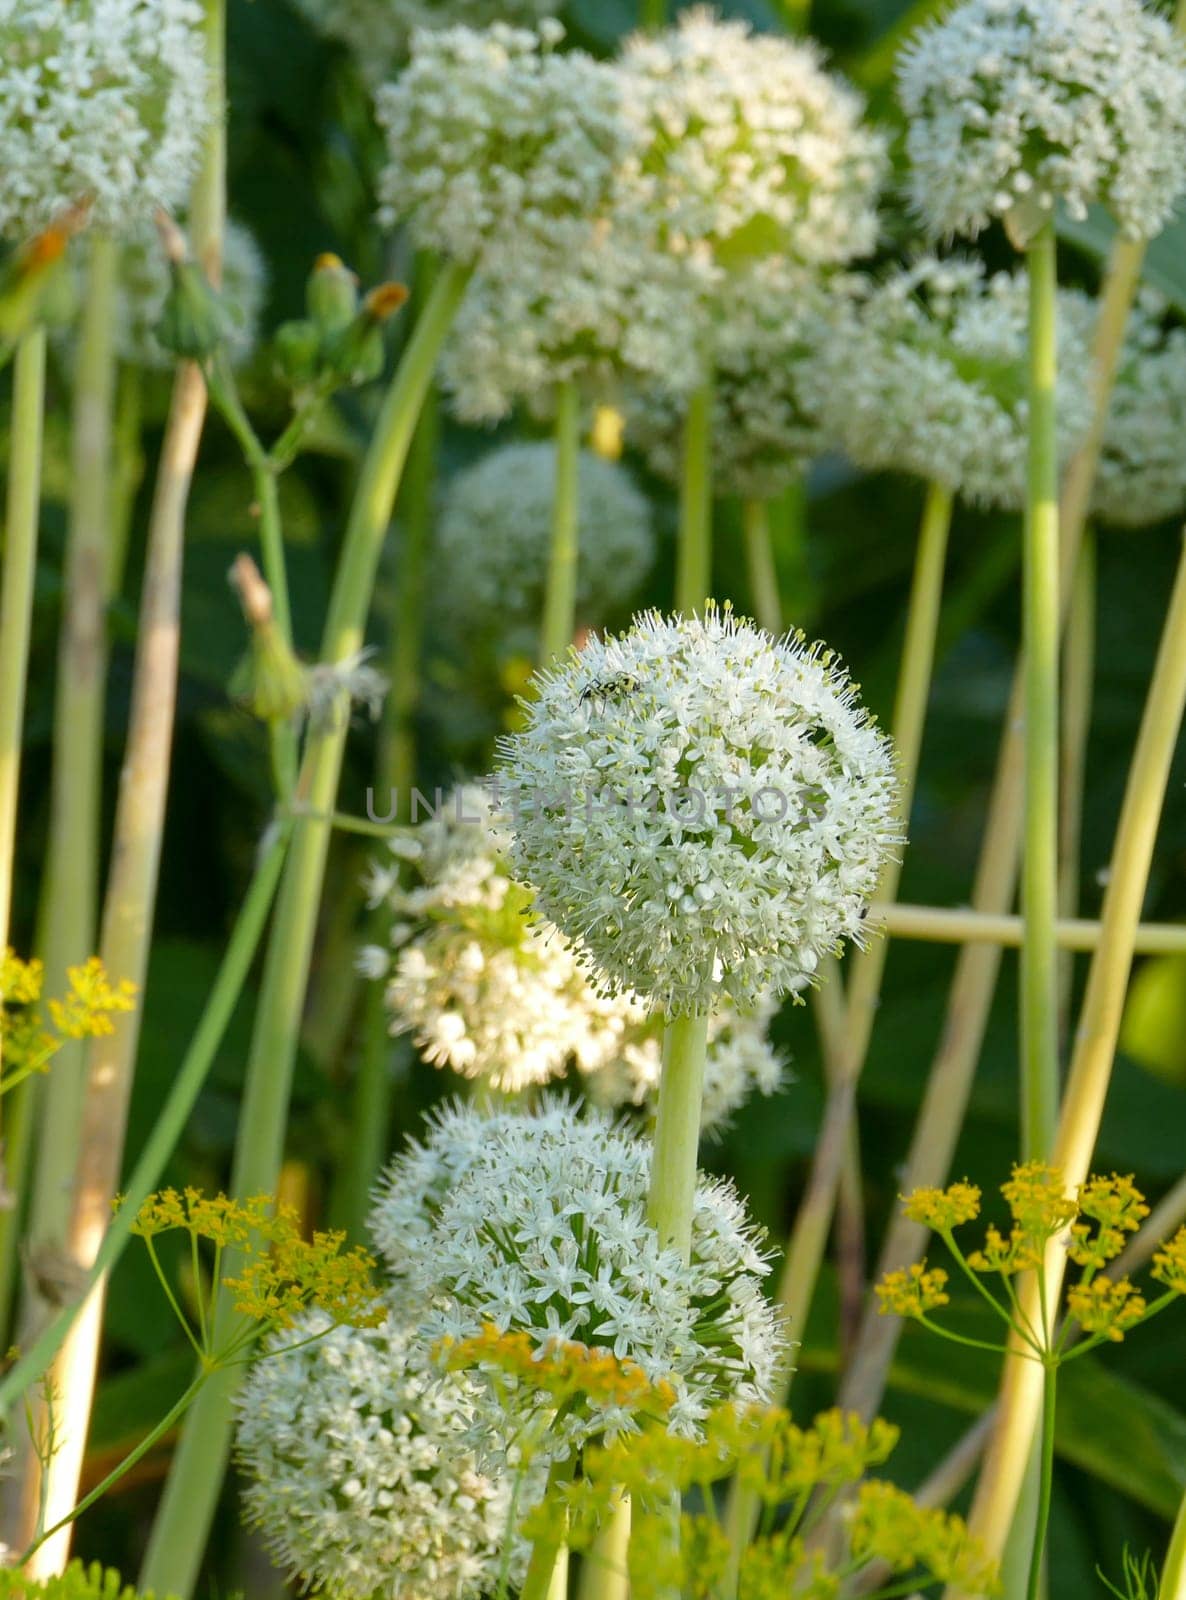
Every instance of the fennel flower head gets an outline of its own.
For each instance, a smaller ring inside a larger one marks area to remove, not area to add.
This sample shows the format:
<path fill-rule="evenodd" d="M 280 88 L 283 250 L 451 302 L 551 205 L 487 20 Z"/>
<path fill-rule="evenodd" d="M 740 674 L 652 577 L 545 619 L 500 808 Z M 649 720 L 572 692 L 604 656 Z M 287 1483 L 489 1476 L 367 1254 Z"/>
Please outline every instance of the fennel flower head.
<path fill-rule="evenodd" d="M 556 449 L 551 440 L 504 445 L 451 478 L 442 507 L 438 539 L 443 601 L 450 619 L 469 630 L 490 623 L 536 626 L 543 608 L 556 483 Z M 577 617 L 595 625 L 618 613 L 635 596 L 655 557 L 650 506 L 622 466 L 583 451 L 578 474 L 579 547 L 576 598 Z"/>
<path fill-rule="evenodd" d="M 1126 237 L 1149 239 L 1163 228 L 1186 184 L 1186 46 L 1167 20 L 1136 0 L 965 0 L 940 20 L 922 29 L 904 48 L 898 74 L 900 98 L 907 117 L 912 200 L 935 234 L 974 234 L 1000 216 L 1017 243 L 1024 245 L 1061 199 L 1072 216 L 1082 218 L 1092 202 L 1106 206 Z"/>
<path fill-rule="evenodd" d="M 560 24 L 546 20 L 536 32 L 497 24 L 482 32 L 463 27 L 417 33 L 408 67 L 376 96 L 376 109 L 386 137 L 388 161 L 380 177 L 381 220 L 389 224 L 406 220 L 416 244 L 471 267 L 504 252 L 524 271 L 544 275 L 569 252 L 583 247 L 630 136 L 621 113 L 618 77 L 612 68 L 579 51 L 559 53 L 553 47 L 564 34 Z"/>
<path fill-rule="evenodd" d="M 597 981 L 614 991 L 632 989 L 669 1015 L 710 1012 L 726 996 L 742 1010 L 803 987 L 844 938 L 860 939 L 865 911 L 883 867 L 900 842 L 899 789 L 891 746 L 859 705 L 854 689 L 832 654 L 791 635 L 778 640 L 710 605 L 702 618 L 642 614 L 626 634 L 598 639 L 539 677 L 521 731 L 503 738 L 499 765 L 514 807 L 512 869 L 537 890 L 538 910 L 572 940 Z"/>
<path fill-rule="evenodd" d="M 184 201 L 199 164 L 204 133 L 210 117 L 203 35 L 203 8 L 198 0 L 0 0 L 0 145 L 5 155 L 0 187 L 0 236 L 18 239 L 33 234 L 70 206 L 89 204 L 95 225 L 122 233 L 151 219 L 156 208 L 174 209 Z"/>
<path fill-rule="evenodd" d="M 1093 512 L 1104 521 L 1120 527 L 1140 527 L 1182 516 L 1186 503 L 1186 343 L 1186 328 L 1166 324 L 1164 304 L 1154 292 L 1143 290 L 1130 316 L 1110 402 L 1093 491 Z"/>
<path fill-rule="evenodd" d="M 505 1093 L 550 1082 L 575 1066 L 585 1093 L 602 1106 L 654 1106 L 661 1073 L 661 1022 L 639 998 L 627 992 L 606 996 L 591 984 L 566 938 L 525 915 L 533 897 L 510 877 L 506 861 L 510 840 L 483 787 L 467 784 L 444 798 L 431 819 L 395 838 L 390 862 L 372 864 L 368 885 L 369 902 L 392 910 L 392 952 L 368 946 L 359 963 L 368 976 L 387 976 L 386 998 L 395 1032 L 409 1032 L 426 1059 Z M 770 1095 L 782 1085 L 783 1062 L 767 1037 L 775 1006 L 768 998 L 750 1014 L 726 1006 L 711 1019 L 701 1128 L 717 1131 L 753 1092 Z M 411 888 L 401 885 L 400 861 L 412 863 L 417 881 Z"/>
<path fill-rule="evenodd" d="M 667 1424 L 672 1431 L 695 1436 L 708 1410 L 728 1400 L 767 1400 L 784 1347 L 780 1320 L 760 1289 L 768 1268 L 759 1238 L 731 1184 L 701 1176 L 695 1195 L 690 1263 L 662 1245 L 646 1214 L 652 1146 L 597 1112 L 580 1116 L 562 1103 L 546 1102 L 538 1111 L 485 1117 L 473 1108 L 454 1108 L 432 1125 L 423 1149 L 450 1168 L 448 1187 L 422 1188 L 425 1160 L 420 1148 L 392 1163 L 372 1215 L 372 1232 L 392 1271 L 426 1312 L 424 1334 L 446 1345 L 480 1338 L 487 1329 L 526 1337 L 540 1357 L 557 1344 L 576 1343 L 634 1365 L 652 1387 L 670 1396 Z M 594 1438 L 610 1437 L 632 1425 L 631 1408 L 615 1397 L 591 1394 L 553 1418 L 540 1453 L 564 1458 Z M 555 1412 L 555 1401 L 529 1382 L 502 1374 L 491 1382 L 491 1404 L 509 1438 Z M 419 1209 L 433 1220 L 416 1228 L 405 1221 Z"/>
<path fill-rule="evenodd" d="M 818 343 L 826 337 L 835 307 L 850 293 L 851 276 L 835 274 L 823 281 L 802 272 L 741 299 L 722 320 L 716 337 L 712 386 L 713 481 L 719 493 L 754 499 L 772 499 L 801 478 L 810 463 L 831 445 L 804 381 Z M 684 406 L 681 396 L 671 388 L 650 382 L 633 389 L 626 405 L 628 441 L 643 454 L 651 470 L 671 484 L 677 484 L 681 474 Z"/>
<path fill-rule="evenodd" d="M 819 340 L 803 380 L 827 436 L 864 469 L 904 471 L 943 483 L 975 504 L 1015 509 L 1024 503 L 1027 453 L 1027 286 L 1024 273 L 988 275 L 978 260 L 925 258 L 867 287 L 832 322 L 826 339 Z M 1090 349 L 1095 317 L 1094 302 L 1076 290 L 1059 292 L 1057 311 L 1059 351 L 1057 401 L 1059 454 L 1065 462 L 1089 426 L 1092 414 Z"/>
<path fill-rule="evenodd" d="M 266 1344 L 237 1397 L 237 1457 L 245 1477 L 245 1519 L 260 1530 L 275 1561 L 303 1584 L 345 1600 L 414 1600 L 426 1594 L 460 1600 L 492 1592 L 510 1523 L 510 1484 L 480 1471 L 464 1440 L 478 1391 L 464 1374 L 438 1374 L 410 1324 L 393 1313 L 375 1329 L 332 1324 L 325 1312 L 313 1311 Z"/>
<path fill-rule="evenodd" d="M 350 0 L 297 0 L 298 9 L 326 36 L 341 41 L 352 54 L 364 78 L 372 85 L 382 82 L 405 56 L 412 34 L 418 29 L 460 25 L 481 28 L 495 22 L 529 24 L 558 10 L 555 0 Z"/>
<path fill-rule="evenodd" d="M 170 287 L 170 267 L 155 230 L 139 232 L 122 245 L 115 329 L 117 349 L 121 359 L 130 364 L 171 371 L 177 358 L 162 347 L 156 335 Z M 220 294 L 228 312 L 225 352 L 234 366 L 240 366 L 249 359 L 255 349 L 268 280 L 267 268 L 256 241 L 246 226 L 229 220 L 223 242 Z"/>

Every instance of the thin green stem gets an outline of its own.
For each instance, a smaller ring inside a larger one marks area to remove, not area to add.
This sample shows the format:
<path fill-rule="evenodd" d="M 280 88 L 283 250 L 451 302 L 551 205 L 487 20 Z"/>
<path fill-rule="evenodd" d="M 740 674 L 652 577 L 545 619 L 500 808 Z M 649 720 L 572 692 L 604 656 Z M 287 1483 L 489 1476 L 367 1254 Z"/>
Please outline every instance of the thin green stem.
<path fill-rule="evenodd" d="M 198 1394 L 210 1374 L 204 1372 L 194 1379 L 180 1398 L 129 1454 L 65 1515 L 50 1527 L 42 1532 L 32 1545 L 25 1550 L 21 1558 L 21 1566 L 55 1534 L 72 1523 L 114 1487 L 180 1419 Z"/>
<path fill-rule="evenodd" d="M 712 430 L 713 392 L 711 380 L 706 380 L 689 398 L 683 431 L 675 603 L 676 610 L 687 616 L 702 612 L 711 589 L 712 573 Z"/>
<path fill-rule="evenodd" d="M 220 1047 L 247 978 L 275 894 L 288 843 L 290 823 L 272 830 L 230 937 L 226 951 L 190 1045 L 183 1056 L 167 1100 L 124 1187 L 122 1205 L 111 1219 L 79 1299 L 61 1310 L 0 1379 L 0 1419 L 8 1416 L 14 1403 L 37 1383 L 54 1359 L 95 1284 L 116 1264 L 131 1235 L 131 1228 L 143 1202 L 157 1188 Z"/>
<path fill-rule="evenodd" d="M 274 1191 L 281 1162 L 292 1075 L 322 893 L 330 830 L 324 822 L 304 819 L 297 824 L 270 939 L 249 1058 L 231 1185 L 235 1196 Z M 321 659 L 332 664 L 359 650 L 363 640 L 376 571 L 413 433 L 441 345 L 451 326 L 469 275 L 465 269 L 447 264 L 421 314 L 384 401 L 353 502 L 323 639 Z M 142 1586 L 183 1596 L 193 1591 L 229 1449 L 235 1375 L 219 1374 L 206 1388 L 187 1419 L 151 1535 L 142 1576 Z M 333 811 L 345 747 L 347 718 L 339 717 L 311 734 L 306 758 L 310 777 L 306 798 L 313 813 Z M 219 1295 L 214 1338 L 220 1343 L 237 1318 L 226 1292 Z"/>
<path fill-rule="evenodd" d="M 1049 1364 L 1044 1367 L 1039 1499 L 1032 1554 L 1027 1585 L 1027 1600 L 1040 1600 L 1043 1561 L 1049 1525 L 1054 1461 L 1057 1378 L 1057 1364 Z"/>
<path fill-rule="evenodd" d="M 743 506 L 743 524 L 750 592 L 754 616 L 761 627 L 777 637 L 783 632 L 781 595 L 772 544 L 769 503 L 763 500 L 747 499 Z"/>
<path fill-rule="evenodd" d="M 1025 794 L 1021 900 L 1025 926 L 1021 956 L 1021 1022 L 1022 1150 L 1026 1159 L 1046 1159 L 1052 1143 L 1058 1100 L 1058 966 L 1055 934 L 1058 900 L 1058 697 L 1060 621 L 1058 475 L 1055 386 L 1057 371 L 1057 299 L 1056 244 L 1052 221 L 1045 224 L 1027 252 L 1029 280 L 1029 449 L 1023 559 L 1023 607 L 1025 751 Z"/>
<path fill-rule="evenodd" d="M 574 383 L 560 384 L 556 397 L 555 440 L 555 483 L 550 548 L 540 640 L 539 660 L 544 665 L 563 655 L 572 644 L 576 623 L 576 605 L 579 544 L 580 393 Z"/>

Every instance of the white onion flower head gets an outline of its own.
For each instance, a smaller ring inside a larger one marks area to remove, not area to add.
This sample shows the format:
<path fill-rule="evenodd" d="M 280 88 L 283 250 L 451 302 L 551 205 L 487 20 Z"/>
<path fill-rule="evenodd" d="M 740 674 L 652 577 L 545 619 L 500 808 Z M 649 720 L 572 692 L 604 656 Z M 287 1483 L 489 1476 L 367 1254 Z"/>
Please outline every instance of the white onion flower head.
<path fill-rule="evenodd" d="M 444 798 L 431 819 L 395 839 L 401 856 L 415 861 L 416 883 L 404 888 L 395 858 L 371 865 L 367 900 L 393 912 L 392 951 L 366 945 L 356 963 L 369 978 L 384 977 L 393 1032 L 408 1032 L 427 1061 L 511 1093 L 553 1081 L 573 1066 L 585 1092 L 601 1105 L 654 1105 L 661 1073 L 661 1020 L 633 993 L 604 994 L 590 982 L 569 942 L 557 931 L 526 916 L 532 895 L 511 879 L 506 861 L 510 840 L 483 787 L 468 784 Z M 773 1094 L 782 1082 L 782 1061 L 767 1036 L 775 1005 L 768 999 L 750 1016 L 725 1007 L 711 1019 L 702 1116 L 704 1131 L 720 1128 L 752 1093 Z"/>
<path fill-rule="evenodd" d="M 498 21 L 527 25 L 557 12 L 556 0 L 350 0 L 297 0 L 298 8 L 325 36 L 339 40 L 351 51 L 364 78 L 373 85 L 382 82 L 405 55 L 413 32 L 420 28 L 437 28 L 459 25 L 481 28 Z"/>
<path fill-rule="evenodd" d="M 1080 219 L 1093 202 L 1107 206 L 1126 237 L 1151 238 L 1165 225 L 1186 184 L 1186 46 L 1167 20 L 1136 0 L 965 0 L 941 19 L 919 31 L 901 53 L 898 76 L 900 99 L 907 117 L 912 197 L 921 216 L 936 234 L 974 234 L 996 217 L 1005 219 L 1018 243 L 1024 244 L 1060 199 Z"/>
<path fill-rule="evenodd" d="M 717 267 L 730 268 L 764 257 L 784 257 L 816 265 L 841 263 L 871 250 L 877 241 L 876 197 L 887 166 L 883 137 L 862 122 L 862 97 L 823 68 L 821 54 L 812 43 L 755 33 L 742 21 L 723 21 L 705 7 L 684 11 L 674 27 L 659 33 L 638 33 L 628 40 L 622 55 L 625 103 L 638 131 L 638 144 L 626 169 L 619 199 L 623 210 L 639 205 L 651 215 L 667 248 L 679 255 L 710 257 Z"/>
<path fill-rule="evenodd" d="M 170 270 L 155 229 L 138 234 L 125 243 L 121 252 L 115 331 L 118 354 L 126 363 L 171 371 L 177 358 L 162 347 L 156 335 L 170 286 Z M 259 322 L 267 290 L 267 267 L 251 231 L 232 219 L 227 226 L 223 243 L 220 295 L 229 313 L 224 350 L 234 366 L 242 365 L 252 355 L 258 338 Z"/>
<path fill-rule="evenodd" d="M 1093 513 L 1115 526 L 1136 528 L 1183 516 L 1186 499 L 1186 328 L 1165 325 L 1164 307 L 1156 296 L 1146 291 L 1132 311 L 1112 392 L 1093 490 Z"/>
<path fill-rule="evenodd" d="M 500 249 L 511 253 L 526 269 L 543 276 L 586 240 L 631 136 L 621 113 L 619 79 L 614 69 L 579 51 L 557 53 L 552 47 L 564 33 L 558 22 L 544 22 L 537 32 L 497 24 L 482 32 L 462 27 L 417 33 L 408 67 L 376 96 L 377 113 L 386 137 L 388 160 L 379 180 L 382 221 L 406 221 L 418 245 L 471 266 Z"/>
<path fill-rule="evenodd" d="M 830 320 L 829 307 L 847 292 L 850 277 L 833 277 L 826 286 L 807 274 L 797 274 L 785 284 L 757 284 L 728 310 L 715 339 L 712 390 L 713 481 L 719 493 L 754 499 L 772 499 L 800 479 L 812 460 L 831 444 L 803 382 L 808 363 Z M 633 389 L 626 405 L 627 439 L 644 455 L 651 470 L 671 484 L 679 483 L 686 404 L 677 389 L 651 382 Z"/>
<path fill-rule="evenodd" d="M 857 940 L 881 870 L 899 843 L 898 786 L 891 746 L 860 706 L 849 680 L 830 654 L 791 635 L 778 641 L 710 605 L 701 619 L 642 614 L 625 634 L 597 640 L 536 680 L 537 696 L 524 704 L 525 726 L 501 742 L 500 767 L 514 801 L 512 869 L 538 891 L 538 909 L 574 942 L 590 970 L 611 992 L 631 988 L 669 1015 L 711 1012 L 723 996 L 743 1010 L 801 988 L 845 938 Z"/>
<path fill-rule="evenodd" d="M 438 540 L 444 605 L 450 618 L 468 630 L 498 619 L 502 623 L 537 625 L 544 602 L 556 484 L 556 451 L 552 440 L 504 445 L 451 478 L 441 510 Z M 634 598 L 654 559 L 650 506 L 623 467 L 589 452 L 581 452 L 578 477 L 579 546 L 576 595 L 577 618 L 587 623 L 601 624 Z"/>
<path fill-rule="evenodd" d="M 975 504 L 1015 509 L 1024 503 L 1027 450 L 1027 286 L 1024 273 L 987 275 L 979 261 L 927 257 L 873 285 L 832 321 L 827 338 L 818 340 L 802 380 L 826 434 L 862 469 L 903 471 L 942 483 Z M 1060 459 L 1066 461 L 1091 423 L 1091 340 L 1095 318 L 1094 302 L 1078 291 L 1062 290 L 1058 298 L 1058 440 Z"/>
<path fill-rule="evenodd" d="M 488 1327 L 529 1336 L 542 1353 L 553 1343 L 573 1341 L 637 1365 L 652 1384 L 670 1383 L 676 1398 L 667 1420 L 671 1430 L 695 1435 L 709 1408 L 729 1400 L 767 1400 L 784 1345 L 779 1319 L 760 1288 L 768 1267 L 757 1236 L 732 1185 L 701 1176 L 694 1201 L 690 1263 L 684 1264 L 677 1250 L 662 1247 L 647 1214 L 651 1144 L 596 1113 L 579 1117 L 570 1109 L 547 1104 L 540 1112 L 486 1119 L 474 1109 L 454 1115 L 475 1125 L 460 1136 L 469 1163 L 454 1173 L 430 1229 L 405 1233 L 388 1263 L 427 1311 L 423 1332 L 437 1341 L 476 1338 Z M 631 1426 L 631 1414 L 624 1405 L 590 1396 L 550 1426 L 541 1450 L 559 1458 Z M 513 1433 L 555 1402 L 536 1389 L 502 1378 L 490 1397 Z M 406 1209 L 420 1175 L 396 1160 L 375 1211 L 378 1220 L 394 1195 Z M 452 1135 L 453 1126 L 438 1123 L 428 1145 Z M 381 1249 L 394 1230 L 386 1223 L 374 1229 Z"/>
<path fill-rule="evenodd" d="M 468 1600 L 493 1590 L 510 1521 L 510 1484 L 480 1471 L 465 1442 L 477 1390 L 464 1375 L 438 1373 L 406 1320 L 392 1313 L 378 1328 L 333 1327 L 324 1312 L 311 1312 L 265 1346 L 237 1397 L 237 1455 L 245 1474 L 246 1520 L 259 1528 L 274 1559 L 301 1583 L 342 1600 L 416 1600 L 427 1593 L 444 1600 Z"/>
<path fill-rule="evenodd" d="M 198 166 L 209 113 L 203 34 L 203 8 L 198 0 L 0 0 L 0 145 L 5 155 L 0 185 L 0 236 L 19 239 L 33 234 L 67 208 L 88 202 L 95 224 L 120 233 L 150 221 L 157 207 L 171 209 L 183 204 Z"/>

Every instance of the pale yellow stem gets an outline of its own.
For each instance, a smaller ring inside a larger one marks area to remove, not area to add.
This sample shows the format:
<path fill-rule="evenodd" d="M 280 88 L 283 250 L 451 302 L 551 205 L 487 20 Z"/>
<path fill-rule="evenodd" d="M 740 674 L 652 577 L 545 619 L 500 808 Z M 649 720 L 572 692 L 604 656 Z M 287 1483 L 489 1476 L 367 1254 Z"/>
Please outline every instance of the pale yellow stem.
<path fill-rule="evenodd" d="M 868 919 L 871 930 L 882 930 L 893 938 L 928 942 L 967 945 L 986 944 L 1017 949 L 1021 943 L 1022 919 L 1014 915 L 993 915 L 982 912 L 913 905 L 900 902 L 892 905 L 873 904 Z M 1179 953 L 1186 950 L 1186 924 L 1141 923 L 1137 929 L 1134 949 L 1141 954 Z M 1099 946 L 1102 925 L 1096 920 L 1071 918 L 1055 923 L 1058 946 L 1069 951 L 1090 952 Z"/>
<path fill-rule="evenodd" d="M 1104 1107 L 1133 957 L 1135 937 L 1171 765 L 1186 700 L 1186 550 L 1177 575 L 1118 824 L 1102 915 L 1103 934 L 1090 970 L 1052 1157 L 1072 1191 L 1087 1178 Z M 1044 1369 L 1037 1363 L 1018 1357 L 1006 1361 L 998 1420 L 973 1504 L 969 1526 L 995 1556 L 1003 1550 L 1023 1479 L 1042 1401 Z M 1057 1303 L 1067 1262 L 1065 1246 L 1057 1241 L 1049 1250 L 1045 1266 L 1047 1304 Z M 1031 1280 L 1022 1291 L 1024 1309 L 1036 1323 L 1041 1314 L 1036 1283 Z"/>

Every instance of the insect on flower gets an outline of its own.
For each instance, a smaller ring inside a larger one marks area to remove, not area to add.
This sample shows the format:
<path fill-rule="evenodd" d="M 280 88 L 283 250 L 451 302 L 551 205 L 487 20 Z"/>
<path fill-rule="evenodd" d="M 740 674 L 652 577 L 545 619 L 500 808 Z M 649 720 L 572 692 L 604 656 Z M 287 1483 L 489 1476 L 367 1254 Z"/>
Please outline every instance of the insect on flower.
<path fill-rule="evenodd" d="M 582 689 L 578 698 L 578 704 L 584 706 L 594 701 L 599 702 L 600 709 L 604 710 L 607 704 L 619 702 L 638 689 L 638 680 L 631 675 L 622 673 L 606 678 L 594 679 Z"/>

